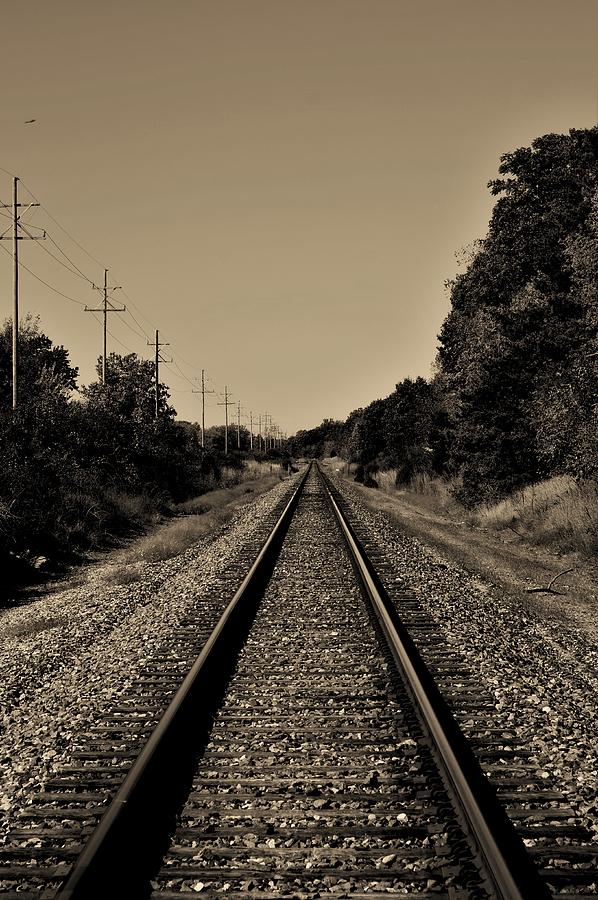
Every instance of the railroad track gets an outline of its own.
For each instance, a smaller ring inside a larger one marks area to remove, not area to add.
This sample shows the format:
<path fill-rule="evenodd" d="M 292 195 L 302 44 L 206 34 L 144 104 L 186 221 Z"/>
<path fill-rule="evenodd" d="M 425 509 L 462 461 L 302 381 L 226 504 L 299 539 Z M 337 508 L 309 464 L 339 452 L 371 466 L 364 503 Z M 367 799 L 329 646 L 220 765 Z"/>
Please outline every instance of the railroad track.
<path fill-rule="evenodd" d="M 363 898 L 392 893 L 413 898 L 540 900 L 553 894 L 565 898 L 598 896 L 595 848 L 558 791 L 548 790 L 514 735 L 496 734 L 492 724 L 492 704 L 442 640 L 442 635 L 401 584 L 388 591 L 347 519 L 340 497 L 314 466 L 310 468 L 276 510 L 276 523 L 231 601 L 212 630 L 205 616 L 182 624 L 161 657 L 132 686 L 128 697 L 91 731 L 80 736 L 80 750 L 34 800 L 0 856 L 0 887 L 8 898 L 147 898 L 169 900 L 190 893 L 258 898 L 334 896 Z M 469 727 L 458 727 L 455 710 Z M 426 665 L 414 643 L 425 649 Z"/>

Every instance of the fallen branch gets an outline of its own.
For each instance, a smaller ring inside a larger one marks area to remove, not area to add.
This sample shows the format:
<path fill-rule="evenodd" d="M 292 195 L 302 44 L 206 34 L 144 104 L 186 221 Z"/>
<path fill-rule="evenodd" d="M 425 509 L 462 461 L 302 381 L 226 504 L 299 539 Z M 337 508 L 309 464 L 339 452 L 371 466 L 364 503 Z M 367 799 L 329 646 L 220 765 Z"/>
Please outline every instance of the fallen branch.
<path fill-rule="evenodd" d="M 574 570 L 575 567 L 571 567 L 560 572 L 553 578 L 546 587 L 538 587 L 526 589 L 526 593 L 549 593 L 561 596 L 563 595 L 563 593 L 553 589 L 553 586 L 557 580 L 564 575 Z"/>

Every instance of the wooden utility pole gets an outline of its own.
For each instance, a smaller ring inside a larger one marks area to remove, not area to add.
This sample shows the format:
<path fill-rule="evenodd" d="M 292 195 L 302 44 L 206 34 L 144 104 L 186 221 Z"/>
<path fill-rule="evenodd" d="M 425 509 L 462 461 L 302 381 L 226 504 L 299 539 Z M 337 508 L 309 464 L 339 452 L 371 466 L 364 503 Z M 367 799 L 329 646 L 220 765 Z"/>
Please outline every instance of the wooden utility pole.
<path fill-rule="evenodd" d="M 202 397 L 202 411 L 201 434 L 201 445 L 202 449 L 205 448 L 205 393 L 215 393 L 215 391 L 206 389 L 205 384 L 205 370 L 201 369 L 201 391 L 192 390 L 193 393 L 201 393 Z"/>
<path fill-rule="evenodd" d="M 159 363 L 162 362 L 166 363 L 168 361 L 161 358 L 160 353 L 160 346 L 169 346 L 169 342 L 159 342 L 159 331 L 156 329 L 155 336 L 155 343 L 147 342 L 148 346 L 155 346 L 155 417 L 157 420 L 159 413 Z"/>
<path fill-rule="evenodd" d="M 108 287 L 107 279 L 108 275 L 108 270 L 104 268 L 104 280 L 102 289 L 94 284 L 93 289 L 103 290 L 103 302 L 101 308 L 90 308 L 85 305 L 85 311 L 92 312 L 100 312 L 103 316 L 103 340 L 102 363 L 102 384 L 105 385 L 106 381 L 107 351 L 107 318 L 108 314 L 113 312 L 120 313 L 126 311 L 126 307 L 117 308 L 112 305 L 108 298 L 108 291 L 121 289 L 120 286 L 116 286 Z"/>
<path fill-rule="evenodd" d="M 271 449 L 272 445 L 272 435 L 271 431 L 272 425 L 272 419 L 270 414 L 266 412 L 265 417 L 265 434 L 266 450 Z"/>
<path fill-rule="evenodd" d="M 240 401 L 238 401 L 237 406 L 237 448 L 239 451 L 241 447 L 240 434 L 241 407 Z"/>
<path fill-rule="evenodd" d="M 21 214 L 16 211 L 25 206 L 25 212 L 30 208 L 39 206 L 39 203 L 19 204 L 18 199 L 18 188 L 19 178 L 13 177 L 13 204 L 0 204 L 0 208 L 12 208 L 12 226 L 0 235 L 0 240 L 12 240 L 13 246 L 13 304 L 12 327 L 12 409 L 16 409 L 18 404 L 19 344 L 18 334 L 19 324 L 19 274 L 18 241 L 26 239 L 33 240 L 41 240 L 46 238 L 46 232 L 42 230 L 42 235 L 36 236 L 29 233 L 20 220 Z M 12 229 L 12 235 L 6 234 Z"/>
<path fill-rule="evenodd" d="M 201 376 L 201 382 L 202 386 L 201 390 L 202 396 L 202 416 L 201 439 L 201 445 L 203 449 L 205 446 L 205 393 L 214 393 L 214 390 L 206 390 L 205 386 L 204 369 L 202 369 Z"/>
<path fill-rule="evenodd" d="M 262 416 L 260 412 L 258 419 L 258 448 L 260 451 L 263 449 L 262 444 Z"/>
<path fill-rule="evenodd" d="M 225 407 L 225 455 L 229 454 L 228 453 L 228 407 L 234 405 L 230 398 L 227 385 L 225 385 L 224 396 L 224 401 L 217 404 Z"/>
<path fill-rule="evenodd" d="M 252 453 L 254 448 L 253 441 L 253 423 L 252 412 L 250 409 L 250 450 Z"/>

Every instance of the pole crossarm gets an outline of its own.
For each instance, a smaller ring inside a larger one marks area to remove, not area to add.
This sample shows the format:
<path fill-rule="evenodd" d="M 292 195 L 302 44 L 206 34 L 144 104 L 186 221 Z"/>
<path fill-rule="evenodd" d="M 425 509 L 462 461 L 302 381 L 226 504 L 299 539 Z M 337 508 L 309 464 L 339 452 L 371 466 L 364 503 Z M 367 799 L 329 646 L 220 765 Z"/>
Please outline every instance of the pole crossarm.
<path fill-rule="evenodd" d="M 205 371 L 202 367 L 201 374 L 201 389 L 199 390 L 192 389 L 192 393 L 201 393 L 202 397 L 202 412 L 201 435 L 201 446 L 203 450 L 205 447 L 205 395 L 215 393 L 214 389 L 210 390 L 205 387 Z M 200 379 L 194 379 L 197 381 Z"/>
<path fill-rule="evenodd" d="M 104 269 L 104 286 L 91 285 L 94 290 L 101 290 L 103 293 L 103 300 L 101 308 L 91 308 L 86 305 L 84 311 L 93 313 L 98 312 L 102 314 L 103 318 L 103 341 L 102 364 L 102 384 L 106 385 L 107 347 L 107 323 L 108 313 L 121 313 L 126 311 L 126 305 L 120 308 L 113 305 L 108 296 L 108 292 L 121 289 L 121 286 L 115 286 L 109 287 L 107 282 L 108 270 Z"/>
<path fill-rule="evenodd" d="M 225 385 L 224 395 L 224 399 L 222 402 L 218 402 L 217 405 L 225 407 L 225 455 L 229 454 L 228 453 L 228 406 L 234 406 L 234 402 L 232 401 L 231 396 L 228 392 L 228 387 L 229 386 Z"/>
<path fill-rule="evenodd" d="M 18 201 L 18 191 L 19 179 L 15 176 L 13 180 L 13 200 L 11 204 L 0 203 L 0 209 L 12 209 L 12 223 L 0 236 L 0 240 L 11 240 L 13 245 L 13 304 L 12 327 L 12 406 L 13 410 L 17 410 L 18 400 L 19 346 L 19 272 L 18 241 L 23 240 L 42 240 L 46 238 L 46 231 L 40 228 L 42 235 L 32 235 L 21 221 L 21 216 L 33 207 L 41 205 L 35 201 L 24 205 Z M 29 225 L 30 228 L 38 228 L 38 226 Z M 23 210 L 19 214 L 17 210 Z M 25 233 L 20 234 L 19 230 Z"/>
<path fill-rule="evenodd" d="M 155 347 L 155 413 L 155 417 L 157 420 L 159 413 L 159 401 L 160 397 L 159 384 L 159 364 L 172 362 L 172 358 L 166 361 L 162 356 L 160 350 L 161 346 L 169 346 L 169 342 L 164 342 L 159 340 L 159 331 L 156 329 L 154 342 L 147 341 L 147 345 Z"/>

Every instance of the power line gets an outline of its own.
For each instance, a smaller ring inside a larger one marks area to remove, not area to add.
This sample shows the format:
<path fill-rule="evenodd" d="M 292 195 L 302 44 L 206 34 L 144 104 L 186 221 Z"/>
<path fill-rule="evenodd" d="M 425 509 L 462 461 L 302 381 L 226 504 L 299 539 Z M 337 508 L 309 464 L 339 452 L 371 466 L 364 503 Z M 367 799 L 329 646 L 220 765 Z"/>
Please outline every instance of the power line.
<path fill-rule="evenodd" d="M 32 197 L 39 203 L 40 207 L 49 217 L 69 238 L 80 249 L 101 268 L 104 269 L 104 264 L 92 254 L 75 238 L 69 232 L 50 212 L 44 204 L 42 204 L 30 188 L 23 182 L 21 182 Z"/>
<path fill-rule="evenodd" d="M 201 369 L 201 391 L 193 391 L 193 393 L 201 393 L 202 397 L 202 411 L 201 434 L 201 446 L 203 450 L 205 447 L 205 407 L 206 405 L 205 400 L 206 394 L 215 393 L 215 391 L 206 389 L 205 382 L 205 370 Z"/>
<path fill-rule="evenodd" d="M 115 285 L 109 289 L 107 282 L 108 270 L 104 269 L 103 291 L 103 300 L 101 308 L 92 309 L 85 306 L 85 312 L 101 312 L 103 316 L 103 341 L 102 364 L 102 384 L 105 385 L 106 381 L 107 342 L 107 325 L 108 313 L 120 313 L 126 311 L 126 307 L 119 308 L 109 305 L 108 294 L 108 290 L 112 291 L 118 289 Z"/>
<path fill-rule="evenodd" d="M 88 277 L 74 262 L 53 238 L 49 233 L 48 238 L 56 247 L 59 251 L 68 261 L 73 267 L 80 276 L 82 278 L 89 283 L 93 285 L 93 280 Z"/>
<path fill-rule="evenodd" d="M 92 260 L 102 267 L 102 264 L 85 246 L 78 241 L 48 209 L 39 199 L 29 186 L 22 182 L 26 190 L 46 214 L 68 238 Z M 73 268 L 72 270 L 46 248 L 43 248 L 53 259 L 73 274 L 77 275 L 90 284 L 95 284 L 77 265 L 51 236 L 50 238 L 52 242 Z M 55 288 L 31 270 L 27 269 L 34 277 L 51 290 L 66 299 L 85 307 L 86 305 Z M 146 321 L 155 329 L 155 324 L 124 290 L 123 295 Z M 130 310 L 128 309 L 129 314 L 140 329 L 145 339 L 149 341 L 149 336 Z M 193 369 L 199 372 L 199 367 L 193 365 L 177 354 L 183 363 Z M 176 361 L 175 362 L 182 376 L 193 387 L 193 382 L 185 375 Z M 140 334 L 136 333 L 129 324 L 125 322 L 128 327 L 141 338 Z M 7 175 L 9 170 L 2 169 Z"/>
<path fill-rule="evenodd" d="M 18 262 L 19 267 L 24 269 L 41 283 L 48 288 L 65 299 L 82 307 L 85 307 L 85 303 L 65 294 L 44 280 L 20 260 Z M 11 254 L 4 246 L 0 245 L 0 247 L 9 257 Z"/>
<path fill-rule="evenodd" d="M 176 366 L 179 371 L 181 377 L 185 379 L 190 385 L 194 386 L 194 382 L 190 379 L 188 377 L 182 370 L 175 359 L 173 359 L 173 362 Z"/>
<path fill-rule="evenodd" d="M 129 302 L 138 312 L 152 328 L 155 331 L 155 324 L 143 311 L 133 300 L 127 292 L 123 288 L 123 295 Z"/>
<path fill-rule="evenodd" d="M 168 342 L 161 342 L 159 339 L 159 330 L 156 330 L 155 335 L 155 343 L 151 344 L 148 340 L 148 345 L 155 346 L 155 418 L 157 419 L 159 415 L 159 399 L 160 395 L 159 384 L 159 366 L 160 362 L 166 363 L 167 361 L 161 358 L 160 347 L 168 345 Z"/>
<path fill-rule="evenodd" d="M 133 320 L 144 334 L 147 339 L 149 339 L 150 335 L 146 333 L 143 327 L 136 318 L 133 314 L 129 308 L 127 311 Z M 128 299 L 129 299 L 127 294 L 123 290 L 123 296 L 124 296 Z"/>
<path fill-rule="evenodd" d="M 21 220 L 24 208 L 25 214 L 33 204 L 27 205 L 19 202 L 18 195 L 19 177 L 13 176 L 13 193 L 12 204 L 0 204 L 4 208 L 12 208 L 12 237 L 7 237 L 5 233 L 0 234 L 0 240 L 12 240 L 13 250 L 12 254 L 13 262 L 13 303 L 12 326 L 12 408 L 16 411 L 18 403 L 19 348 L 19 240 L 32 240 L 36 241 L 45 239 L 45 232 L 40 236 L 32 236 Z"/>
<path fill-rule="evenodd" d="M 126 318 L 121 319 L 122 324 L 126 326 L 132 333 L 142 340 L 148 340 L 149 336 L 141 333 L 134 328 L 127 320 Z"/>
<path fill-rule="evenodd" d="M 225 385 L 224 390 L 224 401 L 216 405 L 225 406 L 225 430 L 224 434 L 225 444 L 224 451 L 226 456 L 228 453 L 228 407 L 234 405 L 232 401 L 228 392 L 228 387 L 229 386 Z"/>
<path fill-rule="evenodd" d="M 167 368 L 171 373 L 173 376 L 188 383 L 193 384 L 193 383 L 188 380 L 185 376 L 180 374 L 169 366 L 167 366 Z M 174 360 L 171 361 L 174 362 Z"/>
<path fill-rule="evenodd" d="M 106 313 L 114 311 L 127 313 L 139 331 L 124 317 L 122 323 L 139 339 L 149 341 L 150 337 L 145 327 L 134 314 L 130 307 L 134 308 L 142 319 L 155 329 L 155 323 L 124 289 L 121 294 L 128 300 L 130 305 L 120 310 L 109 305 L 109 293 L 105 297 Z M 22 186 L 35 202 L 30 205 L 24 204 L 29 210 L 34 206 L 39 207 L 66 237 L 93 262 L 104 269 L 103 263 L 93 254 L 63 225 L 37 197 L 28 185 L 20 181 Z M 47 236 L 65 262 L 44 246 L 41 247 L 51 258 L 73 275 L 92 285 L 93 281 L 63 248 L 54 237 L 48 234 Z M 202 371 L 198 365 L 190 362 L 176 351 L 172 360 L 176 370 L 167 365 L 167 370 L 174 376 L 190 385 L 190 389 L 175 389 L 177 393 L 192 393 L 195 384 L 181 368 L 181 364 L 190 370 L 198 372 Z M 41 284 L 60 297 L 85 309 L 87 305 L 82 301 L 67 294 L 47 281 L 19 260 L 16 266 L 25 270 Z M 106 326 L 105 333 L 109 335 L 130 354 L 135 352 L 119 338 Z M 11 172 L 0 166 L 0 171 L 13 178 L 15 177 Z M 228 389 L 225 384 L 225 398 L 229 400 Z M 93 310 L 89 310 L 93 314 L 96 321 L 100 321 Z M 226 419 L 228 412 L 228 404 L 223 404 L 226 408 Z M 9 216 L 0 209 L 0 215 Z M 0 244 L 9 257 L 11 254 Z M 214 404 L 208 404 L 208 408 L 213 408 Z M 100 312 L 105 312 L 103 307 Z"/>
<path fill-rule="evenodd" d="M 93 282 L 74 268 L 71 267 L 61 260 L 46 247 L 40 243 L 39 247 L 50 256 L 60 265 L 66 269 L 72 274 L 83 279 L 89 284 L 93 284 Z M 46 232 L 46 237 L 54 243 L 55 243 L 50 236 Z"/>

